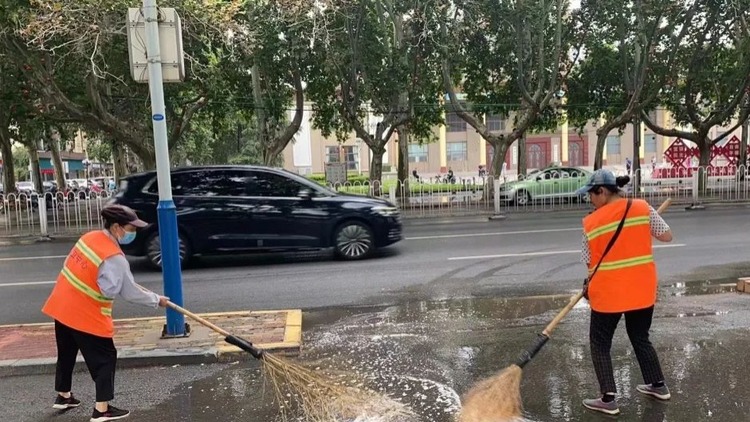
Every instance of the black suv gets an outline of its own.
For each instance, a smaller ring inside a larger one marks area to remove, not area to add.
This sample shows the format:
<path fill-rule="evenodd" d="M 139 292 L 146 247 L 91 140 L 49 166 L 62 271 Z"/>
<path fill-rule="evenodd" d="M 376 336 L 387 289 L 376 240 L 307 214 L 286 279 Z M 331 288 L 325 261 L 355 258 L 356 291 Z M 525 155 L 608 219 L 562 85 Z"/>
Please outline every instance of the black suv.
<path fill-rule="evenodd" d="M 286 170 L 255 166 L 208 166 L 171 169 L 171 178 L 173 197 L 177 210 L 181 259 L 184 266 L 193 256 L 254 252 L 269 252 L 332 248 L 338 257 L 350 260 L 366 258 L 377 248 L 388 246 L 402 239 L 399 210 L 387 201 L 375 198 L 338 193 Z M 131 175 L 122 179 L 119 192 L 111 201 L 131 207 L 150 225 L 140 231 L 135 241 L 123 248 L 127 255 L 146 256 L 153 266 L 160 267 L 161 259 L 157 222 L 158 189 L 155 171 Z"/>

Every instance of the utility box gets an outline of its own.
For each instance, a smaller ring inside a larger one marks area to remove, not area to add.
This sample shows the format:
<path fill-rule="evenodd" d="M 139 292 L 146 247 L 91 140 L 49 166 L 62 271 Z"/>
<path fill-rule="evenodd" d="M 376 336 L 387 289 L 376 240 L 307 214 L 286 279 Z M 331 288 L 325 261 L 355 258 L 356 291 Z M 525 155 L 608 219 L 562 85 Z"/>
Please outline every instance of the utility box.
<path fill-rule="evenodd" d="M 185 69 L 182 36 L 181 20 L 175 8 L 158 8 L 159 41 L 163 80 L 164 83 L 175 83 L 182 82 L 185 77 Z M 149 83 L 148 61 L 147 57 L 144 15 L 141 8 L 128 8 L 127 35 L 131 76 L 137 83 Z"/>

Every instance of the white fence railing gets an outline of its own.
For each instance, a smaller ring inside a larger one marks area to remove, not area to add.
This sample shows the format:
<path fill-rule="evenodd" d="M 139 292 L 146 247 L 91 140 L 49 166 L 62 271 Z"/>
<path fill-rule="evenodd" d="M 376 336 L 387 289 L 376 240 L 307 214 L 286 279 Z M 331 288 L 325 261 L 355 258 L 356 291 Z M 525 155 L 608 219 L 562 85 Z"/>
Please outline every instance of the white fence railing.
<path fill-rule="evenodd" d="M 388 180 L 381 183 L 350 183 L 332 186 L 336 191 L 384 198 L 397 205 L 406 217 L 420 217 L 555 211 L 590 209 L 586 196 L 574 196 L 575 190 L 586 182 L 585 178 L 559 177 L 524 180 L 513 177 L 492 180 L 487 178 L 464 178 L 451 181 L 439 180 L 406 181 Z M 17 236 L 76 235 L 100 226 L 100 211 L 109 199 L 109 194 L 87 194 L 79 192 L 64 194 L 7 194 L 0 201 L 0 237 Z M 698 170 L 668 178 L 655 178 L 647 168 L 641 174 L 639 186 L 635 186 L 636 176 L 631 174 L 631 182 L 624 189 L 629 196 L 643 198 L 656 206 L 669 196 L 677 204 L 725 203 L 750 201 L 750 178 L 745 167 L 736 171 L 718 172 L 711 176 Z"/>
<path fill-rule="evenodd" d="M 31 193 L 9 194 L 3 195 L 0 201 L 0 237 L 17 236 L 45 236 L 50 235 L 79 234 L 101 226 L 100 211 L 109 199 L 110 194 L 106 192 L 96 193 L 72 192 L 64 193 L 60 192 L 55 194 L 49 193 L 41 194 Z"/>
<path fill-rule="evenodd" d="M 586 182 L 586 177 L 567 177 L 553 174 L 550 178 L 528 179 L 514 175 L 493 180 L 486 178 L 467 178 L 448 183 L 443 180 L 423 180 L 411 179 L 407 181 L 387 180 L 381 183 L 349 183 L 331 186 L 336 191 L 380 197 L 389 200 L 400 207 L 404 215 L 419 216 L 475 214 L 479 213 L 498 214 L 517 212 L 528 212 L 572 210 L 590 207 L 587 196 L 575 196 L 574 191 Z M 694 169 L 674 172 L 674 177 L 654 177 L 653 170 L 645 168 L 630 176 L 631 182 L 622 189 L 630 196 L 641 198 L 657 205 L 667 197 L 671 197 L 676 204 L 690 204 L 750 201 L 750 179 L 746 167 L 738 168 L 712 169 L 711 174 Z M 699 176 L 703 181 L 703 190 L 700 189 Z M 624 175 L 624 171 L 615 173 Z"/>

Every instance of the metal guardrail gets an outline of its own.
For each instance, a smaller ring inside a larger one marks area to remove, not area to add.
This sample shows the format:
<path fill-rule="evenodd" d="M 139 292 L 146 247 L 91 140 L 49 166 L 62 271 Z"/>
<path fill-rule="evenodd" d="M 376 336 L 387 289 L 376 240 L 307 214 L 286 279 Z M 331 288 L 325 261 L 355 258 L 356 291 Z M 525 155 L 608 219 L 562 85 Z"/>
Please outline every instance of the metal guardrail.
<path fill-rule="evenodd" d="M 415 179 L 404 181 L 389 180 L 382 183 L 350 183 L 331 186 L 336 191 L 362 194 L 383 198 L 399 206 L 405 216 L 425 217 L 476 214 L 497 214 L 590 209 L 587 196 L 576 196 L 571 193 L 586 180 L 566 177 L 541 180 L 542 181 L 519 179 L 527 185 L 515 187 L 514 182 L 520 182 L 517 175 L 492 180 L 487 178 L 469 178 L 457 180 L 454 184 L 434 180 L 419 181 Z M 697 205 L 703 203 L 725 203 L 750 201 L 750 176 L 745 165 L 738 168 L 712 169 L 711 174 L 694 169 L 674 172 L 675 177 L 666 178 L 654 177 L 652 169 L 645 168 L 630 174 L 631 182 L 623 188 L 628 196 L 640 198 L 657 205 L 670 196 L 676 204 Z M 699 177 L 703 178 L 704 190 L 700 191 Z M 637 189 L 634 185 L 636 179 L 641 180 Z M 624 176 L 624 171 L 616 172 Z"/>
<path fill-rule="evenodd" d="M 568 194 L 584 180 L 565 178 L 526 182 L 532 187 L 525 188 L 526 199 L 517 190 L 507 189 L 517 180 L 516 176 L 492 180 L 487 178 L 463 178 L 450 182 L 443 180 L 406 181 L 388 180 L 381 183 L 354 183 L 331 186 L 337 191 L 383 198 L 397 205 L 405 217 L 417 217 L 502 214 L 532 212 L 547 212 L 591 209 L 586 197 L 578 197 Z M 79 193 L 30 194 L 7 195 L 0 200 L 0 237 L 22 236 L 75 235 L 100 227 L 100 211 L 109 199 L 111 194 L 87 194 Z M 704 203 L 726 203 L 750 201 L 750 176 L 744 166 L 735 171 L 710 175 L 697 171 L 676 175 L 686 177 L 654 178 L 650 169 L 642 169 L 640 185 L 637 190 L 633 185 L 635 177 L 631 174 L 631 183 L 624 188 L 628 196 L 641 198 L 656 206 L 669 196 L 676 204 L 697 205 Z M 704 191 L 699 190 L 699 177 L 703 178 Z M 561 189 L 559 184 L 570 184 L 569 188 Z"/>
<path fill-rule="evenodd" d="M 8 194 L 3 196 L 0 201 L 0 237 L 42 236 L 55 235 L 77 235 L 89 230 L 101 227 L 100 211 L 109 199 L 111 195 L 107 192 L 97 193 L 71 192 L 65 193 L 60 192 L 55 194 L 47 193 L 41 195 L 34 193 Z"/>

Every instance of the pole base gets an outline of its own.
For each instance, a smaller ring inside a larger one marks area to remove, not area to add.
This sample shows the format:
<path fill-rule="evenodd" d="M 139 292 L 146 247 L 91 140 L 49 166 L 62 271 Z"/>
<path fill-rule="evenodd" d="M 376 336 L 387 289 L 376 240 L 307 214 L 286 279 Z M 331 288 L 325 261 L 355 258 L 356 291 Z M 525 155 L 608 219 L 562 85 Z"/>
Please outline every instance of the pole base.
<path fill-rule="evenodd" d="M 185 323 L 185 325 L 184 334 L 176 335 L 169 335 L 167 332 L 167 326 L 168 325 L 164 324 L 161 335 L 160 339 L 162 339 L 185 338 L 190 336 L 191 334 L 191 328 L 189 324 L 190 323 Z"/>

